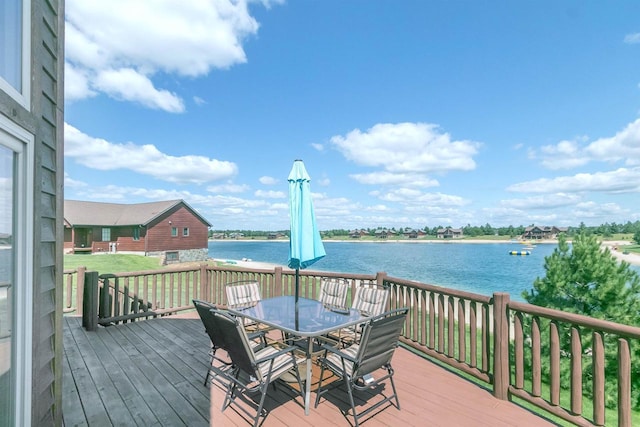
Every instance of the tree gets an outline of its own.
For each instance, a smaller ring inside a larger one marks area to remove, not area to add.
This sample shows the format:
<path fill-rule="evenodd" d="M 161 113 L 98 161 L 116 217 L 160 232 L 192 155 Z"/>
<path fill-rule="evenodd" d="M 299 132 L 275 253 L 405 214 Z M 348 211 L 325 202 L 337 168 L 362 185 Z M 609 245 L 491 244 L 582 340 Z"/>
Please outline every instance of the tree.
<path fill-rule="evenodd" d="M 633 239 L 636 244 L 640 245 L 640 229 L 638 229 L 633 235 Z"/>
<path fill-rule="evenodd" d="M 536 279 L 530 292 L 523 292 L 523 298 L 529 303 L 628 325 L 640 325 L 640 276 L 625 262 L 620 263 L 613 257 L 608 248 L 602 249 L 595 236 L 583 232 L 576 234 L 570 247 L 564 235 L 558 237 L 558 246 L 551 255 L 545 258 L 546 277 Z M 607 395 L 611 397 L 616 396 L 616 337 L 606 334 L 605 345 Z M 631 375 L 634 403 L 636 407 L 640 406 L 640 367 L 635 363 Z M 585 354 L 589 354 L 591 347 L 591 334 L 585 332 L 581 337 Z M 569 354 L 570 344 L 568 332 L 561 337 L 563 354 Z M 630 340 L 631 354 L 640 357 L 640 347 L 635 340 Z M 586 358 L 583 370 L 585 377 L 590 377 L 591 367 L 590 358 Z M 561 373 L 566 380 L 570 377 L 569 367 L 565 363 Z M 548 348 L 548 334 L 543 339 L 543 346 Z M 615 398 L 607 404 L 615 405 Z M 590 386 L 591 381 L 586 381 L 586 385 Z"/>

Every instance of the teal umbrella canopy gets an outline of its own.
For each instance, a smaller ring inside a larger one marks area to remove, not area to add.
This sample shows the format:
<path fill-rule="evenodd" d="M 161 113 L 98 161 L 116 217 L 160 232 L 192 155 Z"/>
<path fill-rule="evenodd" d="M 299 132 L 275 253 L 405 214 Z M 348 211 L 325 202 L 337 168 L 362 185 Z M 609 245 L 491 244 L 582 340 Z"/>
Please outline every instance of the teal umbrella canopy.
<path fill-rule="evenodd" d="M 310 186 L 310 177 L 302 161 L 296 160 L 288 177 L 289 189 L 290 219 L 291 223 L 290 234 L 290 246 L 288 266 L 296 270 L 306 268 L 322 258 L 326 255 L 317 225 L 313 207 Z"/>

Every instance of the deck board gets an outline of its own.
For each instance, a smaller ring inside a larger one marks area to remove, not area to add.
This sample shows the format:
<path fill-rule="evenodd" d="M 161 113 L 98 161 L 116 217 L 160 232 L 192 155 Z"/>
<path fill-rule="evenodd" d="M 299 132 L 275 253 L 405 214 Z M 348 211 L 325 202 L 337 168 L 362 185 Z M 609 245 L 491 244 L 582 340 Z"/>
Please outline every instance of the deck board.
<path fill-rule="evenodd" d="M 172 317 L 142 321 L 99 329 L 95 332 L 87 332 L 81 327 L 81 318 L 66 316 L 64 329 L 63 418 L 65 426 L 108 426 L 113 425 L 164 426 L 248 426 L 248 421 L 231 409 L 219 412 L 224 392 L 218 387 L 204 387 L 203 382 L 207 367 L 209 342 L 199 319 Z M 364 427 L 404 425 L 409 426 L 545 426 L 553 424 L 510 402 L 495 399 L 489 391 L 401 347 L 396 352 L 393 363 L 401 408 L 387 407 L 363 423 Z M 278 384 L 276 391 L 270 390 L 265 405 L 269 412 L 263 427 L 349 426 L 350 422 L 339 411 L 348 407 L 346 393 L 339 388 L 321 399 L 318 408 L 311 408 L 310 415 L 305 417 L 301 399 L 286 384 Z"/>

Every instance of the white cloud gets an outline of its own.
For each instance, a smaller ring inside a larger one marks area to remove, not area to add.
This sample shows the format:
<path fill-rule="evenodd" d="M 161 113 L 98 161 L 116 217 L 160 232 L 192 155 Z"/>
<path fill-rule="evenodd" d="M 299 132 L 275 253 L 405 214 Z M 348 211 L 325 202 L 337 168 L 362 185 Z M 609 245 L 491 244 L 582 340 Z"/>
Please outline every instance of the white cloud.
<path fill-rule="evenodd" d="M 364 132 L 356 129 L 343 136 L 333 136 L 330 141 L 346 158 L 360 165 L 376 167 L 381 167 L 389 172 L 398 173 L 421 173 L 444 172 L 454 170 L 474 170 L 476 165 L 472 157 L 476 154 L 481 144 L 470 141 L 452 141 L 450 135 L 446 133 L 441 133 L 436 125 L 421 123 L 400 123 L 396 124 L 377 124 Z"/>
<path fill-rule="evenodd" d="M 379 172 L 373 172 L 375 173 L 361 174 L 353 174 L 349 176 L 361 184 L 378 185 L 402 185 L 426 188 L 439 186 L 439 182 L 434 179 L 430 179 L 422 175 L 403 173 Z"/>
<path fill-rule="evenodd" d="M 576 194 L 568 194 L 560 193 L 558 194 L 544 195 L 525 198 L 523 199 L 517 199 L 501 200 L 500 205 L 506 208 L 511 208 L 520 210 L 543 209 L 554 209 L 560 207 L 572 206 L 581 201 L 581 197 Z"/>
<path fill-rule="evenodd" d="M 625 127 L 623 130 L 617 133 L 612 137 L 599 139 L 591 143 L 585 150 L 593 159 L 611 162 L 625 160 L 625 164 L 629 166 L 640 165 L 640 118 Z"/>
<path fill-rule="evenodd" d="M 587 144 L 587 137 L 581 137 L 574 140 L 565 140 L 553 145 L 542 146 L 539 154 L 533 151 L 529 153 L 530 158 L 535 159 L 540 158 L 543 166 L 553 170 L 574 168 L 595 161 L 615 163 L 621 161 L 628 166 L 640 165 L 640 117 L 611 137 L 600 138 Z"/>
<path fill-rule="evenodd" d="M 316 150 L 320 152 L 324 151 L 325 150 L 325 146 L 323 144 L 317 143 L 312 143 L 311 146 Z"/>
<path fill-rule="evenodd" d="M 279 182 L 278 179 L 268 176 L 263 176 L 259 178 L 259 182 L 265 185 L 274 185 L 278 183 Z"/>
<path fill-rule="evenodd" d="M 240 0 L 194 1 L 184 2 L 161 0 L 68 0 L 66 6 L 66 59 L 78 73 L 86 78 L 85 86 L 89 89 L 82 91 L 72 85 L 68 89 L 72 99 L 80 99 L 90 95 L 92 91 L 104 91 L 112 96 L 120 95 L 119 99 L 138 102 L 149 106 L 149 99 L 166 98 L 163 102 L 152 103 L 153 107 L 176 113 L 176 102 L 182 103 L 178 96 L 165 89 L 157 89 L 152 79 L 157 73 L 174 74 L 181 76 L 196 77 L 205 75 L 213 69 L 226 69 L 234 65 L 246 62 L 246 57 L 242 44 L 246 38 L 257 33 L 260 24 L 249 14 L 247 1 Z M 138 76 L 137 80 L 147 79 L 148 84 L 136 87 L 142 90 L 124 97 L 131 79 L 111 79 L 107 85 L 104 81 L 104 72 L 109 71 L 118 74 L 130 69 Z M 263 0 L 263 5 L 270 6 L 273 2 Z"/>
<path fill-rule="evenodd" d="M 207 102 L 203 99 L 201 97 L 195 96 L 193 98 L 194 103 L 199 106 L 207 104 Z"/>
<path fill-rule="evenodd" d="M 626 43 L 632 44 L 636 44 L 640 43 L 640 33 L 630 33 L 625 36 L 624 41 Z"/>
<path fill-rule="evenodd" d="M 586 192 L 584 191 L 611 193 L 634 192 L 640 192 L 640 168 L 635 168 L 629 169 L 622 168 L 615 170 L 606 172 L 586 173 L 582 173 L 571 176 L 567 176 L 552 178 L 544 178 L 536 180 L 514 184 L 506 188 L 508 191 L 530 193 L 559 193 Z"/>
<path fill-rule="evenodd" d="M 92 90 L 89 86 L 88 78 L 83 70 L 77 69 L 72 65 L 68 63 L 65 63 L 65 99 L 70 101 L 92 97 L 97 95 L 96 91 Z"/>
<path fill-rule="evenodd" d="M 257 197 L 271 199 L 280 199 L 285 198 L 287 197 L 285 193 L 281 191 L 275 191 L 271 190 L 267 191 L 263 190 L 258 190 L 253 194 Z"/>
<path fill-rule="evenodd" d="M 71 178 L 67 172 L 65 172 L 64 175 L 64 184 L 65 188 L 70 189 L 84 188 L 88 186 L 88 184 L 82 181 L 76 180 Z"/>
<path fill-rule="evenodd" d="M 237 172 L 237 167 L 234 163 L 192 155 L 177 157 L 160 152 L 154 145 L 136 145 L 132 143 L 121 144 L 113 143 L 100 138 L 95 138 L 87 135 L 70 125 L 65 123 L 65 157 L 70 158 L 87 167 L 99 170 L 109 170 L 126 169 L 161 180 L 176 183 L 192 183 L 199 184 L 233 177 Z"/>
<path fill-rule="evenodd" d="M 580 142 L 585 140 L 585 138 L 579 138 L 576 140 L 564 140 L 555 145 L 547 145 L 540 148 L 542 155 L 541 163 L 545 167 L 553 170 L 574 168 L 588 163 L 590 160 L 584 151 L 580 147 Z"/>
<path fill-rule="evenodd" d="M 247 191 L 251 188 L 245 184 L 239 184 L 228 183 L 224 184 L 210 186 L 207 187 L 207 191 L 213 193 L 242 193 Z"/>
<path fill-rule="evenodd" d="M 419 190 L 407 188 L 398 188 L 387 192 L 381 193 L 376 196 L 381 200 L 395 203 L 416 204 L 425 206 L 441 206 L 458 207 L 466 205 L 470 202 L 469 201 L 459 196 L 451 195 L 440 193 L 423 193 Z"/>
<path fill-rule="evenodd" d="M 100 71 L 95 78 L 93 87 L 99 90 L 118 100 L 137 102 L 149 108 L 163 110 L 168 112 L 177 113 L 185 112 L 184 102 L 177 95 L 164 90 L 157 90 L 149 78 L 133 69 L 129 68 L 115 70 L 111 69 Z"/>

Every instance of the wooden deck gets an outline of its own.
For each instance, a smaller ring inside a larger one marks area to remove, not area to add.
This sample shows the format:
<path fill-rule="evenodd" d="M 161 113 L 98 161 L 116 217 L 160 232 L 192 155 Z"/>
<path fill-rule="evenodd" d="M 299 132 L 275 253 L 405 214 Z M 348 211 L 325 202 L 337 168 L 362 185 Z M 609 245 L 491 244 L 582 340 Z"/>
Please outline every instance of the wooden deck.
<path fill-rule="evenodd" d="M 217 387 L 207 388 L 202 383 L 207 369 L 209 342 L 199 319 L 179 318 L 174 317 L 141 321 L 87 332 L 82 327 L 80 318 L 66 316 L 64 329 L 63 416 L 65 426 L 207 426 L 248 426 L 248 422 L 232 409 L 220 412 L 222 393 Z M 362 424 L 366 427 L 393 426 L 544 426 L 553 424 L 512 403 L 495 399 L 490 392 L 400 347 L 395 354 L 393 363 L 401 410 L 389 406 Z M 279 386 L 274 393 L 272 388 L 265 405 L 270 412 L 262 426 L 349 426 L 352 419 L 347 420 L 338 409 L 346 407 L 339 389 L 321 401 L 317 409 L 312 408 L 309 416 L 305 416 L 300 397 L 295 400 L 285 386 Z"/>

